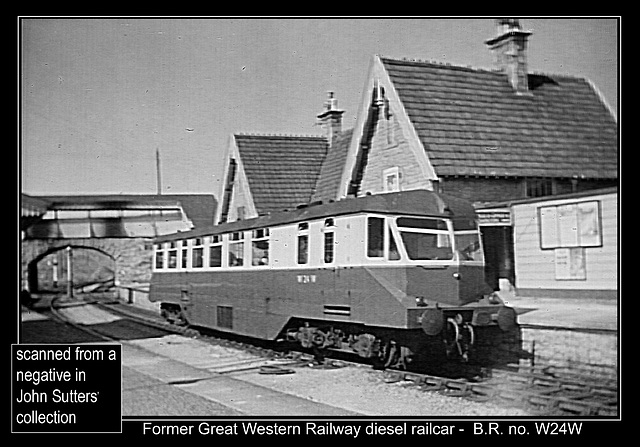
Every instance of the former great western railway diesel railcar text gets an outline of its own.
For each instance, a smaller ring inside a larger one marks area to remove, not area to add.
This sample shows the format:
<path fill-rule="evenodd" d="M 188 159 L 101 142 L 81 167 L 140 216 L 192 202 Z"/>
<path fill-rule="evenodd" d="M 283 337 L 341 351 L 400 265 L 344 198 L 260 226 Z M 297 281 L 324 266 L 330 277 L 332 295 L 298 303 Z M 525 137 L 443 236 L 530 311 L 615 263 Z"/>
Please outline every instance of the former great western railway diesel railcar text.
<path fill-rule="evenodd" d="M 348 199 L 162 237 L 156 239 L 150 300 L 161 303 L 162 314 L 169 320 L 269 340 L 283 339 L 296 340 L 306 348 L 350 350 L 383 366 L 405 364 L 418 356 L 468 359 L 474 344 L 491 345 L 506 334 L 517 336 L 518 328 L 515 312 L 490 291 L 484 281 L 484 263 L 474 208 L 468 202 L 425 190 L 416 190 Z"/>

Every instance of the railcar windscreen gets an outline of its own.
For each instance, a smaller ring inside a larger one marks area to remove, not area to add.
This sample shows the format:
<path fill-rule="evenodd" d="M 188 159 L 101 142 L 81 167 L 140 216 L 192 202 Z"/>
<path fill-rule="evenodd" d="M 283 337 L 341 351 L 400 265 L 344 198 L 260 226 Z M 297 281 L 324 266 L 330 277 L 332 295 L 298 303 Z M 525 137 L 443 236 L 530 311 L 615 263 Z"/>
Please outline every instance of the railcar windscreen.
<path fill-rule="evenodd" d="M 484 261 L 484 256 L 482 247 L 480 242 L 479 233 L 476 231 L 468 231 L 464 232 L 456 232 L 454 233 L 456 249 L 460 256 L 460 260 L 477 261 Z"/>
<path fill-rule="evenodd" d="M 449 260 L 453 258 L 452 244 L 450 234 L 445 220 L 441 219 L 417 218 L 401 217 L 397 219 L 397 224 L 408 256 L 410 260 Z"/>
<path fill-rule="evenodd" d="M 418 232 L 412 232 L 400 231 L 409 259 L 414 260 L 450 260 L 453 256 L 450 237 L 447 233 L 438 234 Z"/>

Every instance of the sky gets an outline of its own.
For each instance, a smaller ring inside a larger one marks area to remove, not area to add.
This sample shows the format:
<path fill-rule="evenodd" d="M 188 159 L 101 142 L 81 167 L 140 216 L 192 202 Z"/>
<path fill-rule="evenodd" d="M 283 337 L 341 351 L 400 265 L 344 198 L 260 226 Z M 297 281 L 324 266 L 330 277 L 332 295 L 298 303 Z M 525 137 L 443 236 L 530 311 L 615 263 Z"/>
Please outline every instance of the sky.
<path fill-rule="evenodd" d="M 156 194 L 156 153 L 160 153 L 162 194 L 220 194 L 224 154 L 233 133 L 258 133 L 300 135 L 323 135 L 315 120 L 322 110 L 328 91 L 334 91 L 344 115 L 343 129 L 354 125 L 372 55 L 435 61 L 480 68 L 492 68 L 492 57 L 484 42 L 496 33 L 493 18 L 294 18 L 24 18 L 20 19 L 19 98 L 20 128 L 19 165 L 21 192 L 32 195 L 89 194 Z M 617 116 L 619 71 L 619 18 L 522 18 L 521 27 L 532 32 L 528 46 L 528 64 L 530 72 L 586 77 L 596 85 Z"/>

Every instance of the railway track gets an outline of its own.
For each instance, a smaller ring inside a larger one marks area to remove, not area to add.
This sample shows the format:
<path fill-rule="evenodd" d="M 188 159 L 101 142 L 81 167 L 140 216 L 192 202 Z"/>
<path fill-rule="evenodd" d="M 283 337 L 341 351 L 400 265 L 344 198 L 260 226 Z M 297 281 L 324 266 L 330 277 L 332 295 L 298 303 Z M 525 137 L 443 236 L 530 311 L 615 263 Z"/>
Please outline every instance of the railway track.
<path fill-rule="evenodd" d="M 426 374 L 421 372 L 388 369 L 383 372 L 385 382 L 392 383 L 402 382 L 404 386 L 415 387 L 425 392 L 429 392 L 476 401 L 497 403 L 503 406 L 522 408 L 535 415 L 545 416 L 616 417 L 619 412 L 618 382 L 608 377 L 595 375 L 592 371 L 585 372 L 577 368 L 560 367 L 552 364 L 520 365 L 513 364 L 506 367 L 483 369 L 483 374 L 470 378 L 449 377 L 445 375 Z M 166 332 L 205 340 L 213 344 L 235 349 L 242 353 L 227 359 L 216 358 L 216 365 L 206 369 L 221 374 L 240 374 L 250 371 L 258 371 L 262 374 L 289 374 L 301 367 L 346 367 L 359 361 L 344 358 L 327 360 L 324 366 L 315 364 L 312 354 L 253 343 L 246 340 L 230 339 L 207 331 L 183 326 L 177 326 L 157 319 L 144 316 L 121 305 L 97 302 L 98 306 L 123 317 Z M 99 337 L 117 339 L 84 326 L 82 329 L 92 331 Z M 52 311 L 56 312 L 53 302 Z"/>

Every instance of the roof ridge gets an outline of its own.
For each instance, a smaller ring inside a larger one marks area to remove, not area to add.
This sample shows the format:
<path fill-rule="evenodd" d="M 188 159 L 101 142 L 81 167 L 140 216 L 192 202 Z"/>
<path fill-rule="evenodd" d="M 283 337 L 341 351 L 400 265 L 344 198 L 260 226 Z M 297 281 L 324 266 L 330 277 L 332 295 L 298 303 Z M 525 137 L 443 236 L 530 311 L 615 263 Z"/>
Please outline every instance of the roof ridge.
<path fill-rule="evenodd" d="M 320 139 L 326 139 L 326 136 L 318 134 L 317 135 L 309 134 L 295 134 L 285 133 L 247 132 L 238 132 L 233 134 L 236 136 L 263 137 L 269 137 L 280 138 L 284 137 L 291 138 L 297 138 Z"/>
<path fill-rule="evenodd" d="M 430 59 L 409 58 L 405 57 L 400 58 L 396 57 L 378 55 L 382 59 L 397 62 L 408 62 L 435 65 L 446 67 L 459 68 L 471 70 L 478 72 L 493 73 L 502 73 L 498 68 L 479 67 L 467 64 L 452 63 Z M 576 75 L 567 73 L 547 72 L 536 70 L 529 70 L 527 74 L 532 75 L 560 78 L 566 78 L 578 80 L 583 80 L 588 79 L 584 76 Z"/>
<path fill-rule="evenodd" d="M 430 59 L 411 58 L 403 57 L 402 58 L 396 57 L 379 55 L 380 58 L 383 59 L 396 62 L 408 62 L 424 64 L 436 65 L 446 67 L 459 68 L 485 72 L 494 73 L 499 72 L 499 70 L 495 68 L 479 67 L 467 64 L 449 62 Z"/>

